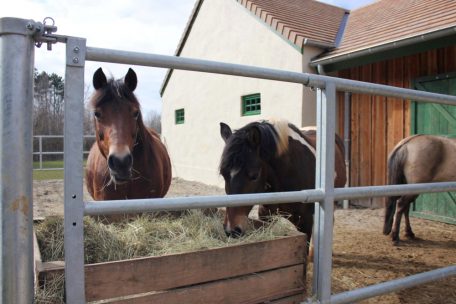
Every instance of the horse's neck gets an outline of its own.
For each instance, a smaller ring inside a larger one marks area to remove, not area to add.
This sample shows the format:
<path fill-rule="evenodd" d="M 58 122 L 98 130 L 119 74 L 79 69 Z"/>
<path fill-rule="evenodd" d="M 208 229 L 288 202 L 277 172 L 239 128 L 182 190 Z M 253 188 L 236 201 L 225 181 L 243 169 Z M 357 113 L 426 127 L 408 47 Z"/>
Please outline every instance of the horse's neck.
<path fill-rule="evenodd" d="M 153 153 L 153 148 L 152 148 L 154 144 L 155 138 L 153 135 L 154 134 L 152 130 L 144 126 L 144 127 L 138 129 L 137 141 L 134 147 L 133 154 L 134 152 L 135 157 L 141 158 L 146 157 L 149 155 L 148 151 L 152 151 Z"/>

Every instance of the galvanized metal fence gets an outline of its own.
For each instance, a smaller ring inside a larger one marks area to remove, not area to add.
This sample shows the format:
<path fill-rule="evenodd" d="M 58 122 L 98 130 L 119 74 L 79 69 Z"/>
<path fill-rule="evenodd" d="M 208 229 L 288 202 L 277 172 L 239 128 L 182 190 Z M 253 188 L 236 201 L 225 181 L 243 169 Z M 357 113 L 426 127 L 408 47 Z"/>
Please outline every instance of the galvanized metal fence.
<path fill-rule="evenodd" d="M 38 157 L 38 164 L 36 167 L 34 164 L 34 170 L 40 171 L 53 170 L 64 170 L 63 166 L 61 167 L 54 167 L 45 165 L 47 161 L 42 159 L 43 157 L 50 156 L 61 156 L 62 160 L 64 155 L 63 149 L 60 151 L 46 151 L 43 147 L 43 140 L 52 139 L 61 139 L 63 142 L 64 136 L 62 135 L 33 135 L 33 139 L 38 141 L 38 149 L 33 149 L 33 155 Z M 86 139 L 90 139 L 95 140 L 95 135 L 84 135 L 83 138 Z M 83 151 L 84 158 L 90 153 L 87 149 Z M 34 161 L 35 163 L 35 158 Z"/>
<path fill-rule="evenodd" d="M 336 91 L 342 91 L 404 98 L 417 101 L 456 105 L 456 97 L 318 75 L 195 59 L 87 47 L 85 39 L 54 34 L 56 28 L 30 20 L 11 18 L 0 18 L 1 103 L 0 114 L 1 154 L 1 235 L 2 247 L 0 268 L 2 275 L 1 298 L 3 303 L 33 303 L 32 186 L 31 108 L 32 100 L 34 43 L 66 43 L 64 163 L 65 235 L 65 271 L 67 303 L 84 303 L 83 216 L 133 212 L 250 205 L 255 204 L 296 202 L 316 203 L 315 226 L 315 253 L 312 298 L 307 299 L 307 303 L 348 303 L 402 289 L 456 274 L 456 266 L 450 266 L 400 279 L 342 293 L 331 295 L 331 286 L 333 223 L 333 202 L 337 200 L 456 190 L 456 182 L 366 187 L 334 188 L 334 148 Z M 82 189 L 82 157 L 83 143 L 82 130 L 84 78 L 84 65 L 86 60 L 205 72 L 299 83 L 317 89 L 317 160 L 316 189 L 278 193 L 155 199 L 130 200 L 128 205 L 121 201 L 106 201 L 102 204 L 83 202 Z"/>

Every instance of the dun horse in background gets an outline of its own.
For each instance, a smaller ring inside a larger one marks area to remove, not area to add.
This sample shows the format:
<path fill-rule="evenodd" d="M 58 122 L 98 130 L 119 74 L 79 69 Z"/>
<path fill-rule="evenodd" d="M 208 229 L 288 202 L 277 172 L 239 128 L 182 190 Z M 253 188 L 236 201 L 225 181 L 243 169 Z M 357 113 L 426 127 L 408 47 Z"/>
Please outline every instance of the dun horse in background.
<path fill-rule="evenodd" d="M 137 76 L 133 70 L 129 69 L 123 81 L 112 79 L 108 80 L 100 67 L 93 75 L 93 85 L 96 90 L 91 98 L 90 105 L 93 111 L 95 128 L 96 141 L 91 148 L 87 161 L 86 174 L 86 183 L 88 191 L 95 200 L 113 200 L 124 199 L 157 198 L 165 196 L 171 183 L 171 168 L 170 159 L 166 149 L 155 131 L 145 126 L 142 117 L 139 103 L 133 92 L 137 85 Z"/>
<path fill-rule="evenodd" d="M 401 184 L 424 183 L 452 181 L 456 181 L 456 172 L 455 168 L 456 158 L 456 139 L 439 136 L 427 135 L 414 135 L 404 139 L 397 144 L 388 157 L 388 185 Z M 409 218 L 410 205 L 415 201 L 418 195 L 414 194 L 413 195 L 395 196 L 387 198 L 385 206 L 385 218 L 383 232 L 386 236 L 391 233 L 393 244 L 397 245 L 399 241 L 400 224 L 402 215 L 404 215 L 405 221 L 405 236 L 410 239 L 414 239 L 415 235 L 412 230 Z"/>
<path fill-rule="evenodd" d="M 221 135 L 226 144 L 221 158 L 220 173 L 224 178 L 226 194 L 237 194 L 290 191 L 296 191 L 315 188 L 315 169 L 316 161 L 315 154 L 316 132 L 312 130 L 302 132 L 294 125 L 283 120 L 274 122 L 253 122 L 247 125 L 233 133 L 228 125 L 221 123 Z M 299 231 L 305 233 L 310 242 L 313 225 L 314 203 L 298 203 L 272 204 L 260 206 L 259 217 L 263 218 L 272 214 L 277 214 L 285 215 L 296 227 Z M 224 223 L 224 227 L 226 234 L 235 237 L 243 234 L 247 227 L 248 215 L 253 206 L 227 208 Z M 335 159 L 336 174 L 335 181 L 335 187 L 344 187 L 346 180 L 346 174 L 343 143 L 340 138 L 336 135 Z"/>

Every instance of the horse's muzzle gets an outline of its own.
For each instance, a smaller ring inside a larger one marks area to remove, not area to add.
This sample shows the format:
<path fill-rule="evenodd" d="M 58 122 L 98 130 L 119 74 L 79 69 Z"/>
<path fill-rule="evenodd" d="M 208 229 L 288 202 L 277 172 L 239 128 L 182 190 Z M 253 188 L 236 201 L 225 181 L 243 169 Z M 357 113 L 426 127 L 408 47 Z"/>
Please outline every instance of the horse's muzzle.
<path fill-rule="evenodd" d="M 242 237 L 244 235 L 244 231 L 239 227 L 235 227 L 234 229 L 229 231 L 225 228 L 225 233 L 227 237 L 238 238 L 238 237 Z"/>
<path fill-rule="evenodd" d="M 110 155 L 108 158 L 108 165 L 110 172 L 111 177 L 114 183 L 119 184 L 126 183 L 131 179 L 132 173 L 132 169 L 133 159 L 130 153 L 124 157 L 120 158 L 114 155 Z"/>

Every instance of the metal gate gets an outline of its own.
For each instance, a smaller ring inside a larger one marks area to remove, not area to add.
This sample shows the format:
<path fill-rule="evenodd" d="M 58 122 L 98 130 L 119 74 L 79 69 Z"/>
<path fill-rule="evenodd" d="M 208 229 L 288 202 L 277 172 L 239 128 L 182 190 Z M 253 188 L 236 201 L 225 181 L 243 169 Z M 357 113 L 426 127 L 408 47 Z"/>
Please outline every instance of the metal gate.
<path fill-rule="evenodd" d="M 400 279 L 342 293 L 331 295 L 332 246 L 333 230 L 333 209 L 335 200 L 456 190 L 456 182 L 347 188 L 334 189 L 334 149 L 336 90 L 343 91 L 397 97 L 419 101 L 456 105 L 456 97 L 310 74 L 178 57 L 87 47 L 85 39 L 54 34 L 56 27 L 29 20 L 13 18 L 0 18 L 0 57 L 1 67 L 0 86 L 1 182 L 1 261 L 2 285 L 0 290 L 2 303 L 33 303 L 32 180 L 32 122 L 31 115 L 33 79 L 34 42 L 53 44 L 57 42 L 66 43 L 64 168 L 65 263 L 66 297 L 68 303 L 84 303 L 83 216 L 119 213 L 264 204 L 271 202 L 282 203 L 299 201 L 316 204 L 315 223 L 315 248 L 313 294 L 307 303 L 347 303 L 383 294 L 456 274 L 456 266 L 450 266 Z M 131 200 L 126 204 L 122 201 L 106 201 L 102 204 L 83 202 L 82 191 L 82 129 L 84 78 L 84 65 L 86 60 L 188 70 L 299 83 L 317 89 L 317 130 L 316 189 L 291 192 L 199 197 Z"/>

